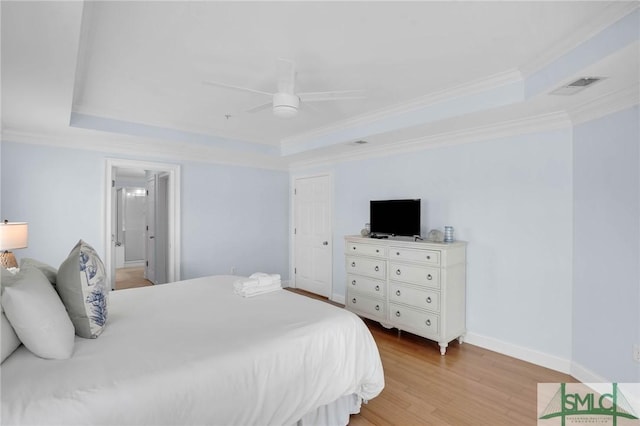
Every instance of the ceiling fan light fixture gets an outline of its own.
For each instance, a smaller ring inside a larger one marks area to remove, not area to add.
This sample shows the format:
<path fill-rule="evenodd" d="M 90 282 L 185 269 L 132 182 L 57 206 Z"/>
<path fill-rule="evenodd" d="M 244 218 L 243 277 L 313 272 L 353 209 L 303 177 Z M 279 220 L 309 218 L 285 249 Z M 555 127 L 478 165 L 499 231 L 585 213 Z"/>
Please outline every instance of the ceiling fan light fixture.
<path fill-rule="evenodd" d="M 278 117 L 284 118 L 288 118 L 293 117 L 297 115 L 300 102 L 300 100 L 298 96 L 286 93 L 275 93 L 273 96 L 273 114 Z"/>

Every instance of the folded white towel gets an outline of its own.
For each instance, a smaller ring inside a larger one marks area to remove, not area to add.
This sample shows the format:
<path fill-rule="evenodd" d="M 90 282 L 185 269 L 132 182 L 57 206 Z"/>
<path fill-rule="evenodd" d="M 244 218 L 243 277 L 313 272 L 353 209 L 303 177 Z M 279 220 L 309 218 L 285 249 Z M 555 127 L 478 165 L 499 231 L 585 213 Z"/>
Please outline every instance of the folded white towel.
<path fill-rule="evenodd" d="M 276 290 L 281 288 L 281 279 L 279 274 L 270 274 L 258 272 L 247 278 L 241 278 L 235 281 L 233 285 L 235 293 L 245 297 L 249 297 L 260 294 Z"/>
<path fill-rule="evenodd" d="M 259 287 L 260 284 L 257 278 L 241 278 L 243 279 L 236 280 L 234 283 L 234 289 L 236 290 L 240 290 Z"/>
<path fill-rule="evenodd" d="M 235 289 L 235 293 L 241 296 L 246 297 L 251 297 L 271 292 L 279 290 L 282 288 L 279 282 L 269 285 L 243 289 Z"/>
<path fill-rule="evenodd" d="M 257 279 L 260 286 L 270 285 L 274 283 L 280 284 L 281 278 L 279 274 L 269 274 L 261 272 L 257 272 L 248 277 L 251 279 Z"/>

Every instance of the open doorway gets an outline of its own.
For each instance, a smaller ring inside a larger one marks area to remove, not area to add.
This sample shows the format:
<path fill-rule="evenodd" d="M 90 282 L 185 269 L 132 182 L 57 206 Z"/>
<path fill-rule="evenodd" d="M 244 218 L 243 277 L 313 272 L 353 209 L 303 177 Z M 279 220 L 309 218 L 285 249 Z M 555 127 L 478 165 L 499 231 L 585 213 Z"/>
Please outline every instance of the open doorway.
<path fill-rule="evenodd" d="M 145 184 L 145 171 L 140 169 L 116 168 L 114 175 L 115 187 L 114 210 L 115 214 L 114 229 L 115 240 L 114 245 L 115 254 L 114 258 L 115 268 L 115 290 L 137 287 L 147 286 L 157 284 L 147 279 L 145 272 L 145 266 L 148 261 L 146 248 L 147 232 L 147 210 L 154 208 L 153 204 L 149 204 Z M 166 268 L 166 263 L 162 266 Z"/>
<path fill-rule="evenodd" d="M 107 159 L 106 169 L 105 214 L 105 267 L 110 274 L 111 288 L 115 289 L 135 287 L 176 281 L 180 279 L 180 201 L 179 187 L 180 169 L 178 165 L 115 159 Z"/>

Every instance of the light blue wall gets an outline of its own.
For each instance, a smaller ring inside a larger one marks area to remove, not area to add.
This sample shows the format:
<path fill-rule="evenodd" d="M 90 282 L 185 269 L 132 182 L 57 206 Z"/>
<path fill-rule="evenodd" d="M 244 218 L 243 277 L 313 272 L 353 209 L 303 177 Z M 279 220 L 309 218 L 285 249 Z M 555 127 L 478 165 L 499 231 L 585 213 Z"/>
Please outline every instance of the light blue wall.
<path fill-rule="evenodd" d="M 181 162 L 182 180 L 182 278 L 187 279 L 205 275 L 229 273 L 232 266 L 239 273 L 249 274 L 261 270 L 280 273 L 284 279 L 288 278 L 288 174 L 283 172 L 191 162 Z M 12 220 L 29 222 L 29 248 L 15 251 L 18 258 L 33 257 L 57 267 L 65 258 L 78 239 L 83 239 L 95 247 L 100 255 L 104 257 L 104 183 L 106 154 L 89 151 L 7 142 L 2 142 L 1 168 L 2 204 L 1 217 Z"/>
<path fill-rule="evenodd" d="M 470 144 L 439 148 L 381 158 L 337 164 L 333 170 L 335 191 L 333 280 L 334 294 L 344 295 L 345 280 L 343 235 L 357 234 L 368 220 L 369 199 L 422 198 L 423 236 L 430 229 L 454 225 L 456 238 L 468 241 L 468 282 L 467 327 L 470 332 L 553 355 L 569 361 L 571 354 L 571 284 L 572 216 L 571 133 L 569 129 Z"/>
<path fill-rule="evenodd" d="M 13 143 L 3 141 L 1 146 L 2 154 L 1 182 L 2 190 L 2 209 L 0 217 L 15 221 L 25 221 L 29 223 L 28 248 L 14 251 L 17 258 L 32 257 L 58 267 L 66 257 L 79 239 L 83 239 L 97 250 L 100 255 L 104 256 L 103 230 L 104 180 L 103 155 L 90 151 L 74 150 Z"/>
<path fill-rule="evenodd" d="M 249 275 L 257 271 L 279 273 L 284 278 L 288 277 L 288 196 L 288 173 L 240 167 L 193 163 L 183 168 L 183 200 L 191 202 L 189 207 L 183 207 L 183 243 L 182 264 L 185 278 L 216 274 L 230 274 L 230 267 L 236 267 L 238 274 Z M 191 243 L 187 244 L 186 236 L 191 236 Z"/>
<path fill-rule="evenodd" d="M 632 361 L 632 344 L 640 342 L 640 171 L 640 154 L 639 107 L 632 108 L 576 127 L 574 131 L 574 225 L 575 232 L 574 253 L 574 303 L 573 319 L 574 323 L 573 358 L 577 364 L 609 381 L 622 382 L 640 382 L 640 365 Z"/>

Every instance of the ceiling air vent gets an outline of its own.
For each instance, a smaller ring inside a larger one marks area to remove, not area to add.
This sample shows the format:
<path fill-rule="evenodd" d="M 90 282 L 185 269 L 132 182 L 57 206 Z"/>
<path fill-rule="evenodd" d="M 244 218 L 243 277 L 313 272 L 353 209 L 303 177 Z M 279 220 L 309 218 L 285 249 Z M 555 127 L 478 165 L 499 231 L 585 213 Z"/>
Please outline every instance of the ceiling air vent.
<path fill-rule="evenodd" d="M 579 92 L 603 79 L 603 77 L 582 77 L 574 81 L 551 92 L 551 94 L 558 95 L 572 95 Z"/>

